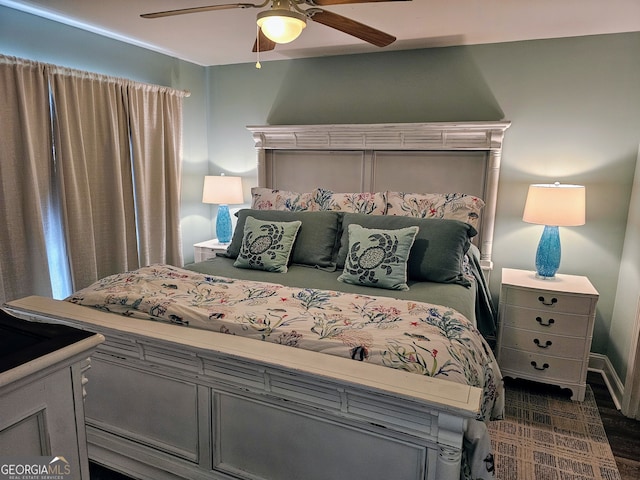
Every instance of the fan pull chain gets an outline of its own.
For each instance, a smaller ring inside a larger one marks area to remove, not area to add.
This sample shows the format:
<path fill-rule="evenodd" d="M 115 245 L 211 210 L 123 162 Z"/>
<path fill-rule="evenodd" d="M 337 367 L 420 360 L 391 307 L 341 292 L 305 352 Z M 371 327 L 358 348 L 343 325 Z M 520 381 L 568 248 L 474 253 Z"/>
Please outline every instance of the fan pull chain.
<path fill-rule="evenodd" d="M 256 42 L 257 48 L 256 47 L 257 53 L 256 51 L 257 55 L 256 69 L 261 69 L 260 58 L 260 28 L 257 24 L 256 26 L 257 30 L 256 38 L 257 38 Z"/>

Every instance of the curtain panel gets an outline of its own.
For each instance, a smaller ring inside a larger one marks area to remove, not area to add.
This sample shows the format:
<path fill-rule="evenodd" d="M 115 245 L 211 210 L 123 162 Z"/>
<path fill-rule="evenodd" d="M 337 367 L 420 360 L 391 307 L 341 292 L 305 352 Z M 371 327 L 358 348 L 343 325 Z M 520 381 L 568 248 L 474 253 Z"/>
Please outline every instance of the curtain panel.
<path fill-rule="evenodd" d="M 149 265 L 155 263 L 168 263 L 181 266 L 183 262 L 179 218 L 181 163 L 175 152 L 182 152 L 182 99 L 165 89 L 149 86 L 128 85 L 128 101 L 136 201 L 138 205 L 137 212 L 138 251 L 141 265 Z M 173 125 L 172 130 L 167 129 L 165 125 Z"/>
<path fill-rule="evenodd" d="M 122 85 L 88 74 L 83 75 L 69 74 L 65 70 L 52 72 L 50 76 L 52 92 L 55 107 L 53 125 L 56 160 L 61 210 L 73 290 L 85 287 L 102 277 L 137 268 L 138 262 L 133 188 L 125 89 Z"/>
<path fill-rule="evenodd" d="M 5 301 L 31 294 L 51 296 L 51 278 L 63 275 L 73 291 L 80 289 L 104 276 L 153 263 L 182 264 L 179 212 L 182 138 L 182 99 L 186 93 L 172 89 L 0 55 L 0 127 L 4 146 L 0 154 L 0 210 L 5 220 L 0 228 L 0 300 Z M 58 242 L 53 241 L 56 230 L 63 233 Z M 62 258 L 54 252 L 62 249 Z"/>
<path fill-rule="evenodd" d="M 14 58 L 0 56 L 0 186 L 0 303 L 31 294 L 48 296 L 52 295 L 45 238 L 45 233 L 49 224 L 47 216 L 51 199 L 52 161 L 49 97 L 47 82 L 43 65 Z"/>

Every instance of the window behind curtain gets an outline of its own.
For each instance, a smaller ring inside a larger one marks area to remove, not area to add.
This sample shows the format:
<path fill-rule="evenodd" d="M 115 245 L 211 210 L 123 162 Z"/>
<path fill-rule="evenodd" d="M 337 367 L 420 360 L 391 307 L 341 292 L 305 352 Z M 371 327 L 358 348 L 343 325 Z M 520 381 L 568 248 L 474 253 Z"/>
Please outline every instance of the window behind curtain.
<path fill-rule="evenodd" d="M 56 179 L 55 145 L 52 141 L 52 165 L 53 173 L 48 207 L 44 221 L 44 230 L 48 262 L 52 293 L 53 298 L 60 299 L 64 298 L 72 293 L 68 260 L 66 256 L 66 244 L 62 227 L 58 190 Z M 51 131 L 50 138 L 54 138 L 52 129 L 55 113 L 55 107 L 49 88 L 49 99 L 50 115 L 49 122 Z"/>

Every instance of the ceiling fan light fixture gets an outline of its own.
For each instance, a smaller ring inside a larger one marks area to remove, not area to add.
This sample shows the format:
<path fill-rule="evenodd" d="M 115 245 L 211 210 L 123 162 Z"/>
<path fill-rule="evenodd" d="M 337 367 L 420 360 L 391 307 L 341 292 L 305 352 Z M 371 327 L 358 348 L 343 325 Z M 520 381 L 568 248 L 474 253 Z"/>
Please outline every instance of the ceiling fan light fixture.
<path fill-rule="evenodd" d="M 306 26 L 306 15 L 294 11 L 282 9 L 273 9 L 262 12 L 257 15 L 257 23 L 260 28 L 266 37 L 275 42 L 281 44 L 288 43 L 296 39 L 301 33 Z"/>

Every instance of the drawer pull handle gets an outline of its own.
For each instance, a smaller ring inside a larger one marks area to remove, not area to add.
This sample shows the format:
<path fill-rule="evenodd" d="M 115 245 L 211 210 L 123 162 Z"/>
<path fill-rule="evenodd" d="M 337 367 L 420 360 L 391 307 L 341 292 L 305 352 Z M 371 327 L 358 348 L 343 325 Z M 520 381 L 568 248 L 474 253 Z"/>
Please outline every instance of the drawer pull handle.
<path fill-rule="evenodd" d="M 532 361 L 531 364 L 536 370 L 543 371 L 550 367 L 548 363 L 544 363 L 542 367 L 538 367 L 536 361 Z"/>
<path fill-rule="evenodd" d="M 554 297 L 552 297 L 550 301 L 547 301 L 544 296 L 539 296 L 538 299 L 543 305 L 548 306 L 554 306 L 558 301 L 558 299 Z"/>
<path fill-rule="evenodd" d="M 544 345 L 541 344 L 540 340 L 536 338 L 532 341 L 540 348 L 547 348 L 552 345 L 552 341 L 546 341 Z"/>
<path fill-rule="evenodd" d="M 536 321 L 542 326 L 549 327 L 555 323 L 555 319 L 551 318 L 546 322 L 548 323 L 543 323 L 543 319 L 540 317 L 536 317 Z"/>

